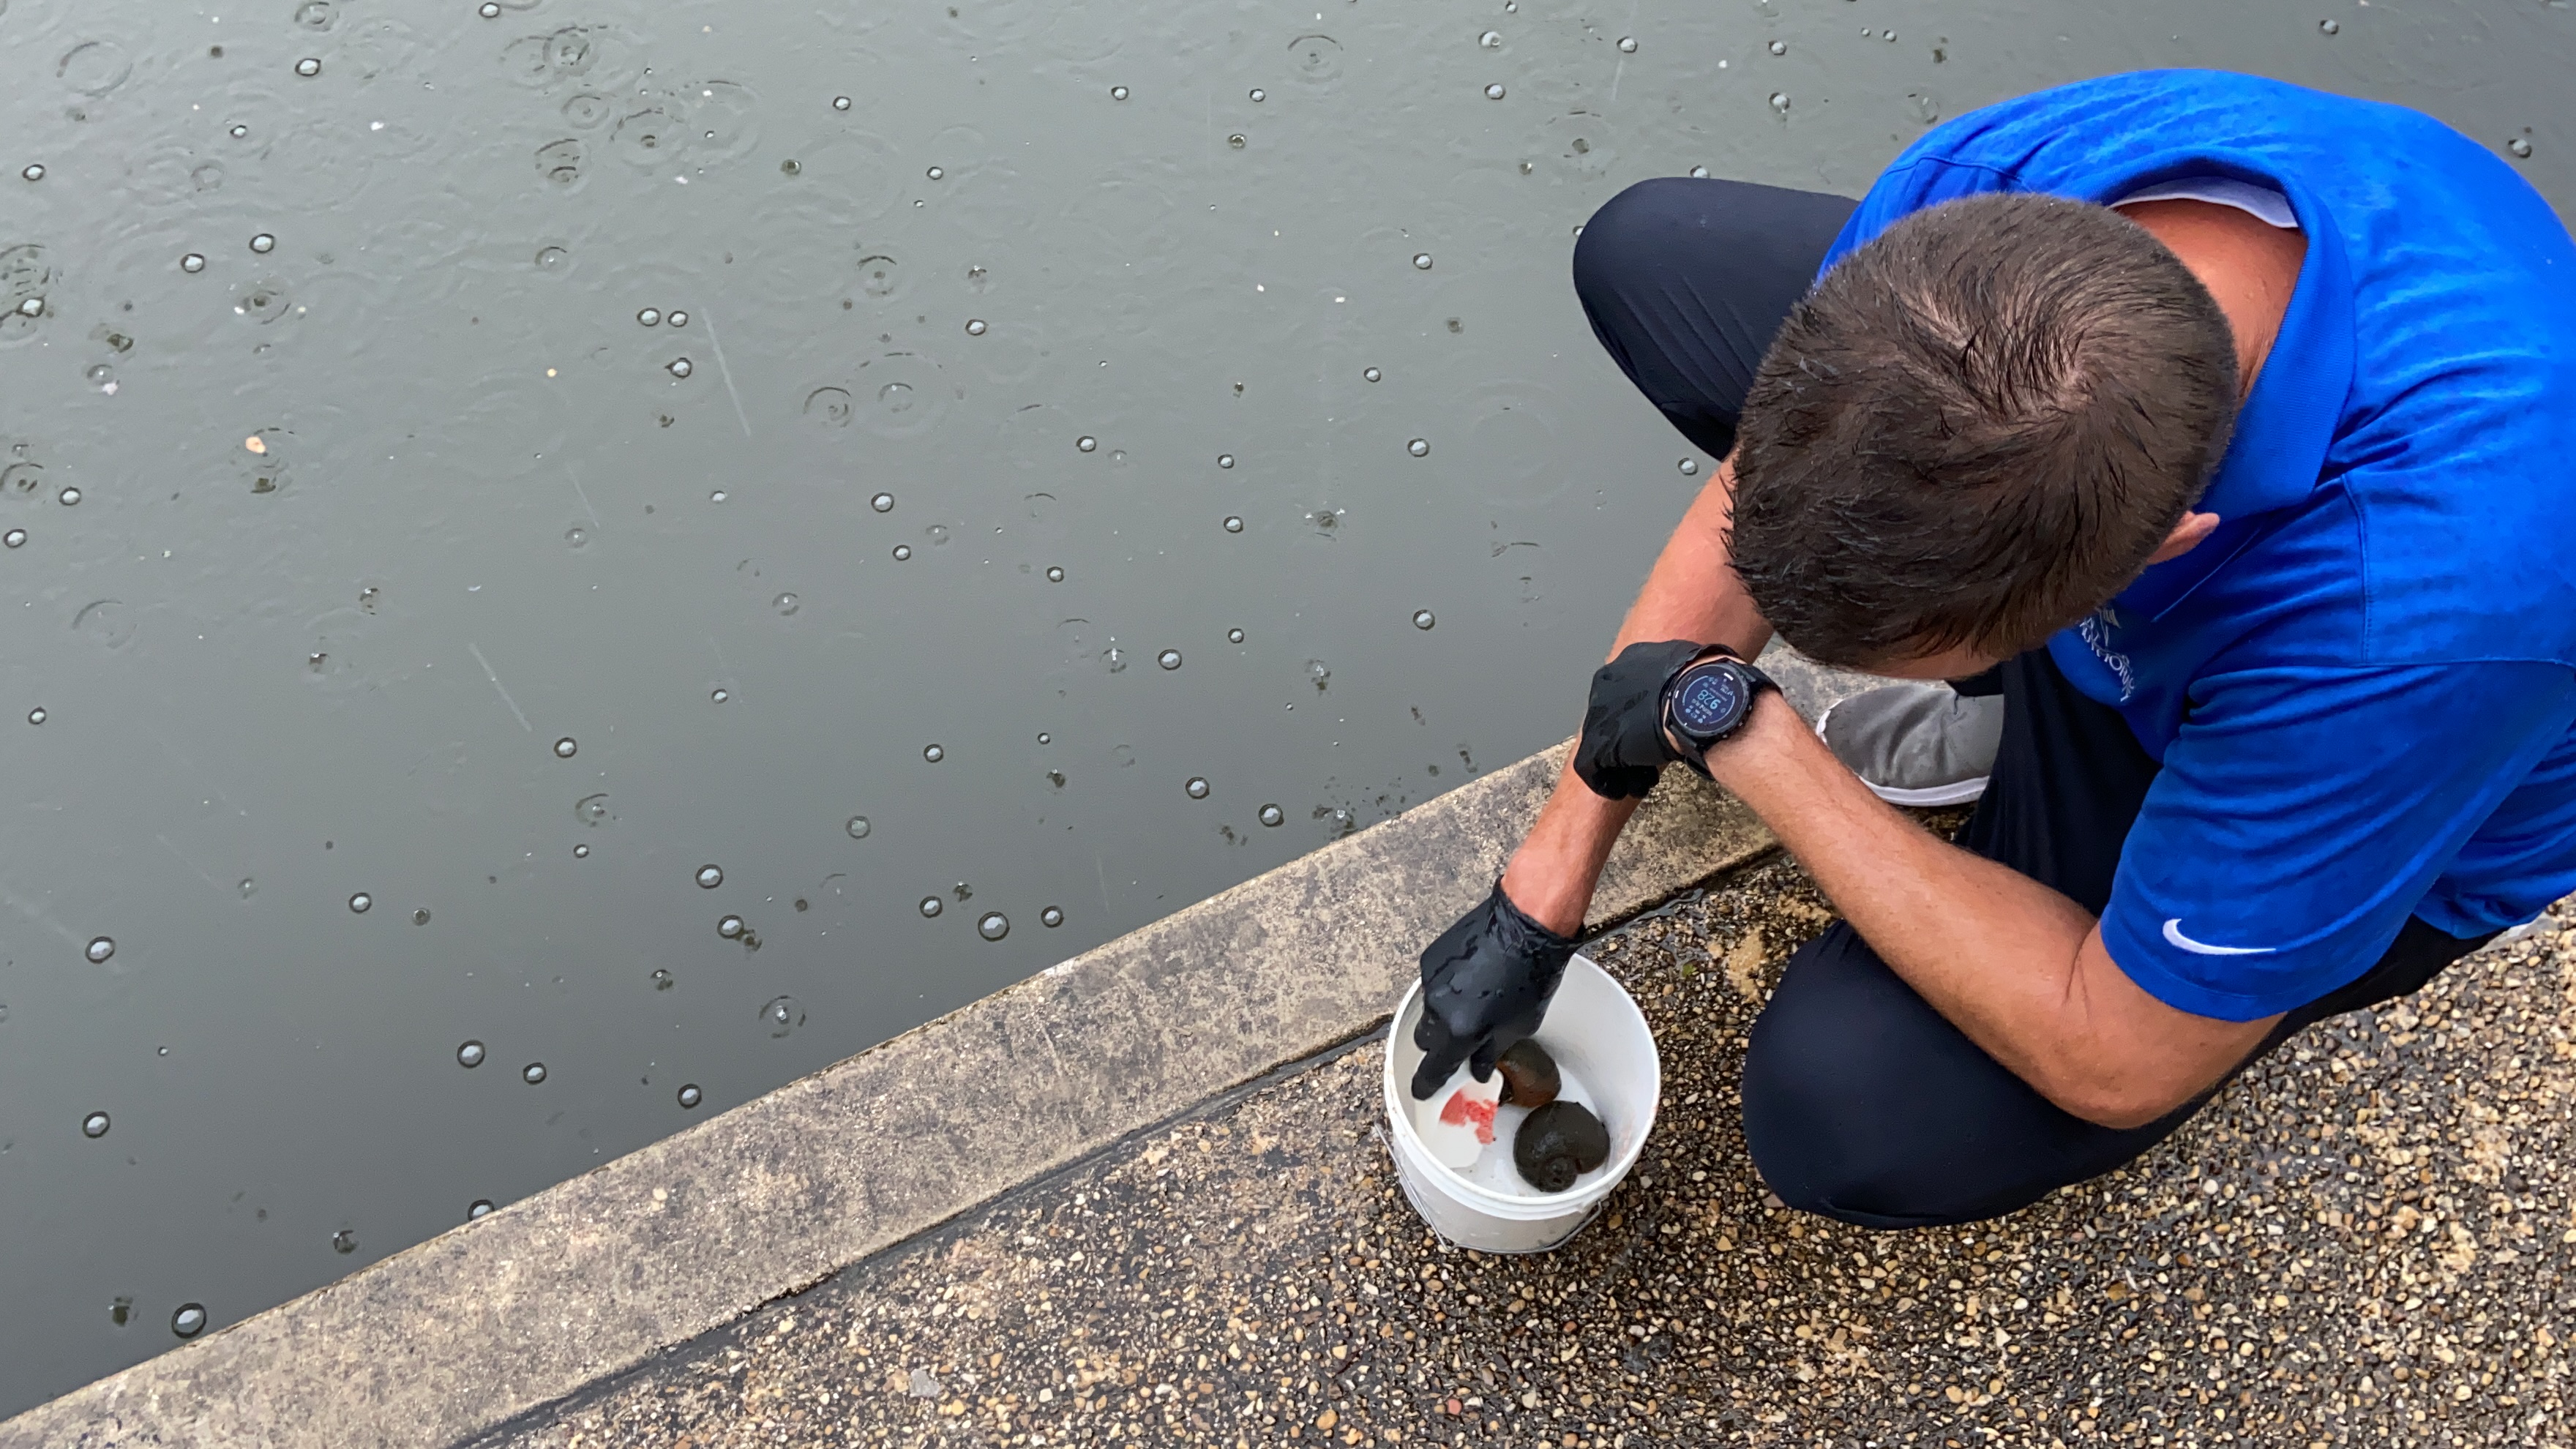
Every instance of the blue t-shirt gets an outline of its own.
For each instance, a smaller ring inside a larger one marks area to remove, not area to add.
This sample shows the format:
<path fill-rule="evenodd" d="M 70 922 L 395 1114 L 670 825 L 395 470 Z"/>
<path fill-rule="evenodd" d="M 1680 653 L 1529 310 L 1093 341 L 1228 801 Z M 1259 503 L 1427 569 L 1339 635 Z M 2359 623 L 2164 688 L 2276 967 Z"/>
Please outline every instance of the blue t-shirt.
<path fill-rule="evenodd" d="M 2160 769 L 2126 843 L 2101 931 L 2111 957 L 2143 988 L 2175 1008 L 2220 1019 L 2251 1020 L 2308 1003 L 2369 970 L 2410 917 L 2470 938 L 2532 917 L 2576 882 L 2576 246 L 2549 207 L 2499 156 L 2422 114 L 2231 73 L 2168 71 L 2113 76 L 2048 90 L 1969 113 L 1932 131 L 1898 157 L 1861 202 L 1825 261 L 1830 266 L 1910 212 L 1976 193 L 2037 191 L 2104 205 L 2166 180 L 2227 177 L 2286 193 L 2307 243 L 2297 288 L 2202 508 L 2224 521 L 2191 553 L 2150 568 L 2095 616 L 2050 641 L 2052 656 L 2079 691 L 2118 708 Z"/>

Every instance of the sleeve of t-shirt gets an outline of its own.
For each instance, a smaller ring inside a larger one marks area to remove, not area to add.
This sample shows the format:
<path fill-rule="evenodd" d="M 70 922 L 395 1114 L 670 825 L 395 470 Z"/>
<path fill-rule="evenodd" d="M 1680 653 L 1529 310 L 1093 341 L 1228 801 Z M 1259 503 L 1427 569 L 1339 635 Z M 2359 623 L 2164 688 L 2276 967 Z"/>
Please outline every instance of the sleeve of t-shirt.
<path fill-rule="evenodd" d="M 2177 1010 L 2243 1022 L 2295 1009 L 2349 983 L 2374 966 L 2452 858 L 2576 720 L 2576 674 L 2541 661 L 2365 668 L 2268 668 L 2214 676 L 2195 683 L 2188 718 L 2170 745 L 2127 839 L 2101 928 L 2108 954 L 2138 986 Z"/>

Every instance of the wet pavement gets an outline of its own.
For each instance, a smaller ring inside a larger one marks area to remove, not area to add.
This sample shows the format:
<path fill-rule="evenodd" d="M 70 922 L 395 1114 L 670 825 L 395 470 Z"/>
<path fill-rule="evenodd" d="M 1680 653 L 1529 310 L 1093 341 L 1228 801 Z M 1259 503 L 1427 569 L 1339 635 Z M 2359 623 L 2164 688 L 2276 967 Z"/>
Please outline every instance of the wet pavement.
<path fill-rule="evenodd" d="M 1778 857 L 1597 941 L 1592 953 L 1641 999 L 1665 1060 L 1666 1096 L 1655 1137 L 1604 1216 L 1556 1254 L 1514 1259 L 1444 1249 L 1404 1206 L 1378 1127 L 1380 1047 L 1367 1041 L 1138 1138 L 486 1440 L 487 1449 L 623 1446 L 1359 1444 L 1618 1446 L 1657 1443 L 1888 1445 L 2516 1445 L 2564 1442 L 2576 1303 L 2576 1231 L 2566 1167 L 2576 1138 L 2576 941 L 2565 906 L 2541 936 L 2469 957 L 2414 1000 L 2315 1027 L 2225 1091 L 2209 1111 L 2138 1164 L 1990 1225 L 1892 1234 L 1863 1232 L 1770 1206 L 1744 1155 L 1733 1088 L 1747 1028 L 1785 953 L 1831 918 L 1796 865 Z"/>

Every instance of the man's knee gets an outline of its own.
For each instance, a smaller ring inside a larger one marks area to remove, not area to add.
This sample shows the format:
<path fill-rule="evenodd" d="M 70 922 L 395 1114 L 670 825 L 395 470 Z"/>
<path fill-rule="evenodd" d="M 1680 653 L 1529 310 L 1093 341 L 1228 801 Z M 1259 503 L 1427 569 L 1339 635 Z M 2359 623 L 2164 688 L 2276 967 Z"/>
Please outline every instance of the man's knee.
<path fill-rule="evenodd" d="M 1742 1083 L 1744 1131 L 1755 1165 L 1772 1191 L 1788 1206 L 1860 1226 L 1885 1229 L 1947 1225 L 1983 1220 L 2018 1209 L 2065 1183 L 2103 1170 L 2127 1154 L 2091 1165 L 2108 1145 L 2087 1136 L 2103 1132 L 2058 1112 L 1962 1036 L 1885 967 L 1845 924 L 1801 949 L 1753 1031 Z"/>
<path fill-rule="evenodd" d="M 1597 209 L 1585 223 L 1575 243 L 1572 264 L 1574 285 L 1580 302 L 1597 323 L 1606 315 L 1605 306 L 1621 294 L 1621 288 L 1668 264 L 1672 233 L 1701 211 L 1706 202 L 1693 193 L 1712 184 L 1703 180 L 1668 177 L 1644 180 L 1627 187 Z"/>

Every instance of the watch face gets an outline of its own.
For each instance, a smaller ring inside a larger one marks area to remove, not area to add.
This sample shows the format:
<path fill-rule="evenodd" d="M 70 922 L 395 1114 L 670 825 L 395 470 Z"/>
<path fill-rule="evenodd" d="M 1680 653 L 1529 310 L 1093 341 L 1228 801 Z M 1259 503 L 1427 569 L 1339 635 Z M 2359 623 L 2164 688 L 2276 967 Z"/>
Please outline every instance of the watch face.
<path fill-rule="evenodd" d="M 1673 698 L 1673 717 L 1682 730 L 1696 736 L 1711 736 L 1725 733 L 1737 723 L 1745 702 L 1743 687 L 1729 670 L 1704 667 L 1687 671 Z"/>

